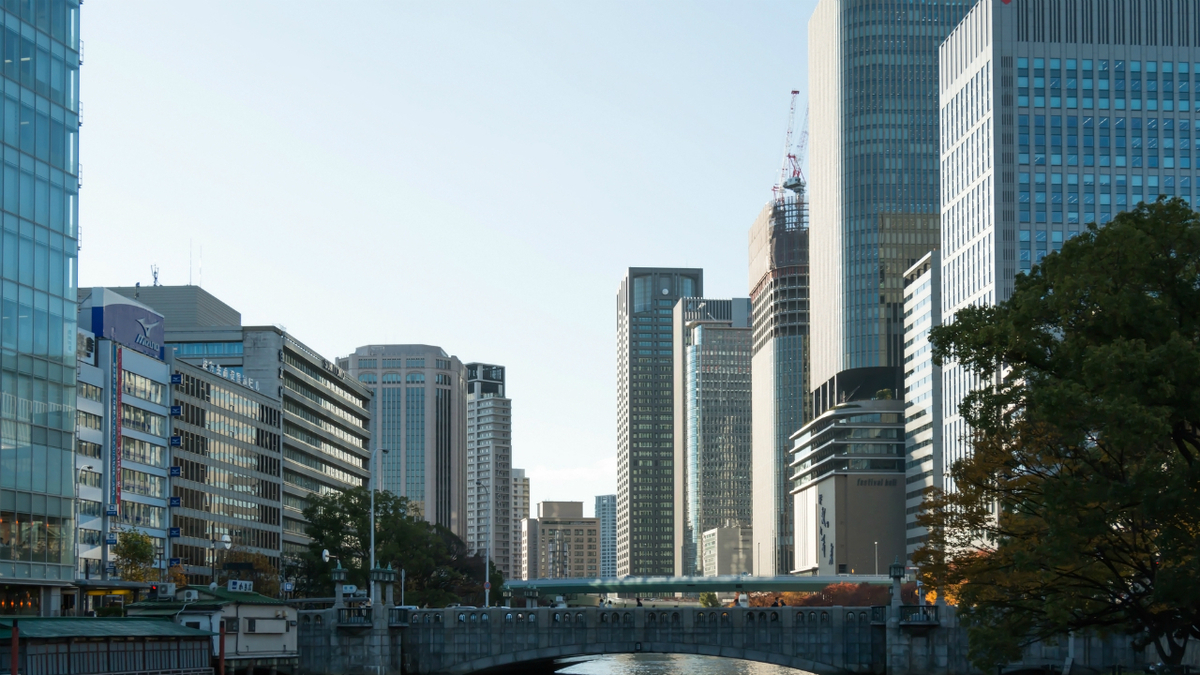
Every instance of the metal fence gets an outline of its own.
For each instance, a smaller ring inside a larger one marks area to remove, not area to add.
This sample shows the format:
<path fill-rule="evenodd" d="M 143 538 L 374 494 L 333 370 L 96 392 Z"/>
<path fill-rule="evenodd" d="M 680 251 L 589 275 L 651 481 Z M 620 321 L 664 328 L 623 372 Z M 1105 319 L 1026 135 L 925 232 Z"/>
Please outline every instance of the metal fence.
<path fill-rule="evenodd" d="M 43 641 L 22 644 L 18 658 L 19 675 L 111 675 L 129 673 L 169 675 L 212 675 L 210 640 L 159 640 L 149 639 L 83 639 Z M 0 647 L 0 675 L 10 675 L 10 647 L 6 645 Z"/>

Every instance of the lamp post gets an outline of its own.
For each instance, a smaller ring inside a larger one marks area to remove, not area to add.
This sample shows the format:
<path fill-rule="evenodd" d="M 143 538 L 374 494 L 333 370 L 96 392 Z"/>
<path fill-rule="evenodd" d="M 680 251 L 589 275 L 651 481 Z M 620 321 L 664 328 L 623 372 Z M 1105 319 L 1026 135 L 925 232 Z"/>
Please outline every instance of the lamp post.
<path fill-rule="evenodd" d="M 485 561 L 484 580 L 485 602 L 485 609 L 489 607 L 490 595 L 490 537 L 492 529 L 492 505 L 488 504 L 488 526 L 487 535 L 485 539 Z M 487 490 L 487 486 L 483 485 L 481 479 L 476 479 L 476 486 L 481 490 Z M 490 491 L 488 491 L 489 502 L 490 500 Z"/>
<path fill-rule="evenodd" d="M 380 450 L 385 454 L 389 453 L 388 449 L 383 449 L 377 448 L 372 451 L 371 458 L 371 467 L 369 472 L 370 498 L 370 509 L 371 513 L 370 528 L 370 569 L 374 570 L 376 566 L 375 547 L 375 493 L 377 489 L 377 482 L 378 470 L 377 461 Z M 373 582 L 370 586 L 371 603 L 374 604 L 375 600 L 375 586 Z"/>
<path fill-rule="evenodd" d="M 212 584 L 215 586 L 217 578 L 216 572 L 218 551 L 217 544 L 221 543 L 226 551 L 232 547 L 232 540 L 228 534 L 224 534 L 219 541 L 214 538 L 211 541 L 211 545 L 214 551 L 214 554 L 212 570 Z"/>
<path fill-rule="evenodd" d="M 874 570 L 875 568 L 874 575 L 878 576 L 878 541 L 874 541 L 874 563 L 875 561 Z"/>

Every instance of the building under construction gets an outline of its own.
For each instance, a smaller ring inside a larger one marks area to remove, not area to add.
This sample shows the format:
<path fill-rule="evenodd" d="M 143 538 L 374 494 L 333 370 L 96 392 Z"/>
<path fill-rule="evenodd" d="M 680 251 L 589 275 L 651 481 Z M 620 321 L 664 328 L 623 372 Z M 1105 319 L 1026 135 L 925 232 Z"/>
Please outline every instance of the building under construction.
<path fill-rule="evenodd" d="M 788 467 L 791 448 L 789 437 L 807 422 L 806 413 L 809 394 L 809 239 L 807 202 L 804 182 L 797 169 L 776 187 L 774 197 L 762 210 L 749 231 L 749 284 L 752 309 L 753 346 L 752 359 L 752 452 L 754 573 L 762 575 L 786 574 L 792 569 L 794 518 Z"/>

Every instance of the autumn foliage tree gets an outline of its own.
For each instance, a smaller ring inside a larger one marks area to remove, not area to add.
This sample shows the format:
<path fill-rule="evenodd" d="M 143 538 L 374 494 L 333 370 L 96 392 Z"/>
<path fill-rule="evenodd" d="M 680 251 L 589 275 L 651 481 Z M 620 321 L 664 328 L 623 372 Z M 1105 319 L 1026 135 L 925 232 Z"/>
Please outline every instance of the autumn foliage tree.
<path fill-rule="evenodd" d="M 1200 375 L 1200 217 L 1181 200 L 1161 200 L 1121 214 L 1105 227 L 1092 226 L 1018 279 L 1008 302 L 958 311 L 952 323 L 931 332 L 937 362 L 955 361 L 974 373 L 981 384 L 959 409 L 971 427 L 972 455 L 951 467 L 956 492 L 933 495 L 919 521 L 931 529 L 930 541 L 913 556 L 929 583 L 955 598 L 969 633 L 972 662 L 983 671 L 1017 658 L 1027 641 L 1089 630 L 1127 633 L 1156 650 L 1163 663 L 1179 664 L 1189 640 L 1200 636 Z"/>
<path fill-rule="evenodd" d="M 146 533 L 133 529 L 126 529 L 119 533 L 117 543 L 113 549 L 117 571 L 121 579 L 126 581 L 143 582 L 150 581 L 155 557 L 155 552 L 152 538 Z"/>

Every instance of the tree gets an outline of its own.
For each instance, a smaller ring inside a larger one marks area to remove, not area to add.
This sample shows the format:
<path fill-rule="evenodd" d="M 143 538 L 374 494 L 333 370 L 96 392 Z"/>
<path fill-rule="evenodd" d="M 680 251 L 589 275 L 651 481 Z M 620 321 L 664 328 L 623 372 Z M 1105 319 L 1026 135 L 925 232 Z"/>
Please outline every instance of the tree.
<path fill-rule="evenodd" d="M 483 555 L 469 555 L 465 544 L 447 528 L 424 521 L 415 507 L 405 498 L 386 492 L 377 492 L 375 497 L 376 559 L 379 566 L 406 570 L 406 601 L 410 604 L 438 606 L 466 600 L 482 605 L 484 559 Z M 312 539 L 308 552 L 288 569 L 288 574 L 297 577 L 297 591 L 306 595 L 327 596 L 332 585 L 329 573 L 335 563 L 323 563 L 321 551 L 327 549 L 347 571 L 347 583 L 369 588 L 370 528 L 370 493 L 364 488 L 356 488 L 340 494 L 312 497 L 304 512 L 309 522 L 305 530 Z M 504 579 L 492 565 L 491 577 L 493 598 L 497 598 Z"/>
<path fill-rule="evenodd" d="M 271 597 L 278 597 L 280 593 L 280 575 L 279 570 L 275 568 L 264 554 L 251 551 L 242 547 L 235 547 L 221 555 L 222 564 L 218 571 L 218 584 L 233 579 L 248 580 L 253 582 L 253 587 L 255 592 Z M 241 570 L 224 570 L 224 563 L 232 563 L 251 564 L 254 569 L 249 571 Z"/>
<path fill-rule="evenodd" d="M 720 606 L 720 602 L 715 592 L 704 592 L 699 595 L 699 603 L 701 607 L 711 608 Z"/>
<path fill-rule="evenodd" d="M 1179 664 L 1189 640 L 1200 635 L 1200 481 L 1200 220 L 1182 200 L 1161 200 L 1121 214 L 1105 227 L 1091 226 L 1017 280 L 1012 298 L 1002 304 L 959 311 L 951 324 L 933 330 L 934 357 L 940 363 L 956 360 L 983 383 L 959 408 L 971 429 L 972 455 L 951 468 L 957 491 L 932 494 L 920 521 L 932 529 L 929 542 L 913 556 L 929 583 L 958 602 L 970 636 L 972 662 L 982 671 L 1017 658 L 1024 643 L 1087 629 L 1135 634 L 1167 664 Z"/>
<path fill-rule="evenodd" d="M 140 531 L 132 529 L 126 529 L 119 533 L 118 540 L 112 551 L 116 559 L 115 564 L 120 578 L 126 581 L 143 582 L 150 581 L 151 572 L 154 561 L 155 552 L 153 541 L 150 536 Z"/>
<path fill-rule="evenodd" d="M 180 565 L 176 565 L 168 568 L 168 578 L 170 582 L 176 584 L 176 588 L 185 588 L 188 584 L 188 582 L 185 568 Z"/>

